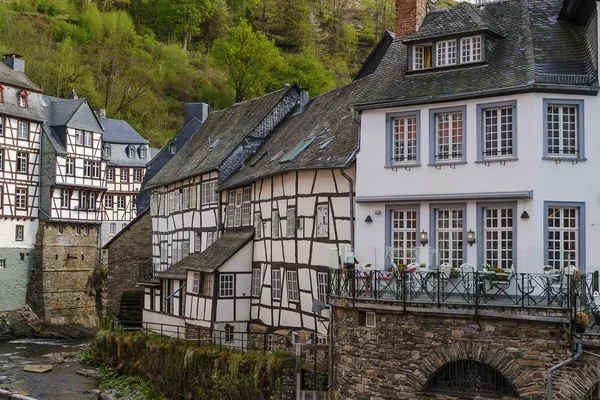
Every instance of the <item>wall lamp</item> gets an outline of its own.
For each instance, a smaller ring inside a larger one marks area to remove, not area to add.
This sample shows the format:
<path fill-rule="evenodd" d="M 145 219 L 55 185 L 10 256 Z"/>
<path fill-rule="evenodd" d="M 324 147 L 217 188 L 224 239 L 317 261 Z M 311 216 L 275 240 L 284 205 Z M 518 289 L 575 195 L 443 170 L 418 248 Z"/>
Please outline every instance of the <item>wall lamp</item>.
<path fill-rule="evenodd" d="M 422 246 L 426 246 L 424 245 L 428 244 L 428 233 L 423 230 L 420 235 L 420 242 Z"/>
<path fill-rule="evenodd" d="M 467 232 L 467 241 L 469 245 L 470 246 L 471 246 L 476 243 L 475 235 L 475 231 L 474 233 L 471 229 Z"/>

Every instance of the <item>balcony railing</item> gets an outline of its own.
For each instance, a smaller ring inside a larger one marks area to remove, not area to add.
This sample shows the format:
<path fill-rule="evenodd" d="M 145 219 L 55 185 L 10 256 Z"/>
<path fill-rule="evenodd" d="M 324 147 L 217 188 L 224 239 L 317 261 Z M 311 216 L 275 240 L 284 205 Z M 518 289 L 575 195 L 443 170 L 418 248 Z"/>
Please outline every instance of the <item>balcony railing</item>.
<path fill-rule="evenodd" d="M 335 297 L 403 303 L 418 303 L 444 305 L 461 305 L 561 309 L 566 310 L 586 307 L 591 300 L 590 294 L 598 290 L 598 274 L 576 274 L 570 275 L 563 273 L 514 273 L 509 270 L 463 272 L 458 270 L 446 272 L 424 269 L 409 271 L 352 270 L 353 269 L 330 269 L 330 296 Z"/>

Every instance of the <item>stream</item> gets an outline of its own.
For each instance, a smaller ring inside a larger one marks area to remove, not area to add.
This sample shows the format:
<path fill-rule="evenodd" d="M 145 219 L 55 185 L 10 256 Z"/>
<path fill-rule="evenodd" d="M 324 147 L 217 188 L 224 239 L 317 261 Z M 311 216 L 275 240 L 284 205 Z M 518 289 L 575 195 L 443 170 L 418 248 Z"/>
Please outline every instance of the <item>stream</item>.
<path fill-rule="evenodd" d="M 56 340 L 34 339 L 17 339 L 19 340 L 0 341 L 0 388 L 13 387 L 38 400 L 95 400 L 99 397 L 93 393 L 95 386 L 94 379 L 77 375 L 76 371 L 86 368 L 78 363 L 74 358 L 68 357 L 61 363 L 41 356 L 53 353 L 75 353 L 89 342 L 85 340 Z M 53 364 L 53 370 L 45 373 L 24 372 L 23 367 L 28 364 Z"/>

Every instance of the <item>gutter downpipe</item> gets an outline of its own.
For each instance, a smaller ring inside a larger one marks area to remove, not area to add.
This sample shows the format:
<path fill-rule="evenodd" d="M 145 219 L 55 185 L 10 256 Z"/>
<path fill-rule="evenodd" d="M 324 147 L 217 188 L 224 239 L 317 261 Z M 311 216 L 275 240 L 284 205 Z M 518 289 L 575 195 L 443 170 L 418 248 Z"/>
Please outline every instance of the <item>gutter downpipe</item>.
<path fill-rule="evenodd" d="M 575 355 L 568 359 L 563 361 L 562 362 L 551 367 L 548 371 L 547 396 L 547 400 L 552 400 L 552 377 L 554 372 L 559 369 L 579 359 L 582 355 L 583 351 L 582 344 L 578 342 L 577 347 L 577 351 Z"/>

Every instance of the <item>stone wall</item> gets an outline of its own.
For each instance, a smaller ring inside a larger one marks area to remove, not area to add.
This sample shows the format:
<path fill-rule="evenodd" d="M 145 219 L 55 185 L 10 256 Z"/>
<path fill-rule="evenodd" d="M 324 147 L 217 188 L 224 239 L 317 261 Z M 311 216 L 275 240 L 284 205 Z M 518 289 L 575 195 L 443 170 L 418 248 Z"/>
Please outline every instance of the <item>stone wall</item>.
<path fill-rule="evenodd" d="M 336 307 L 334 314 L 334 365 L 334 399 L 424 399 L 441 397 L 428 393 L 428 382 L 440 367 L 450 362 L 467 359 L 479 361 L 492 366 L 506 377 L 512 384 L 522 399 L 538 399 L 545 398 L 548 368 L 572 356 L 570 344 L 558 323 L 511 319 L 476 318 L 449 314 L 404 314 L 387 310 L 376 311 L 376 328 L 367 328 L 359 318 L 359 310 L 347 307 Z M 557 373 L 554 380 L 554 399 L 579 399 L 600 377 L 600 359 L 584 354 L 580 362 Z M 460 398 L 443 395 L 447 400 Z"/>
<path fill-rule="evenodd" d="M 28 290 L 28 302 L 36 313 L 47 322 L 58 324 L 77 323 L 90 327 L 97 325 L 96 299 L 98 278 L 99 250 L 97 246 L 98 236 L 98 225 L 88 224 L 89 231 L 86 235 L 84 225 L 78 233 L 76 224 L 63 224 L 63 234 L 58 234 L 58 223 L 44 222 L 39 225 L 36 239 L 35 252 L 36 256 L 33 270 Z"/>
<path fill-rule="evenodd" d="M 110 243 L 105 247 L 106 255 L 105 261 L 108 266 L 106 286 L 106 315 L 115 317 L 119 312 L 121 295 L 124 291 L 133 289 L 140 280 L 140 269 L 150 268 L 152 264 L 152 229 L 150 213 L 146 212 L 135 220 Z"/>
<path fill-rule="evenodd" d="M 34 258 L 34 250 L 31 248 L 12 248 L 0 247 L 0 259 L 5 260 L 5 267 L 0 269 L 0 281 L 1 285 L 0 292 L 0 311 L 4 311 L 13 310 L 26 305 L 26 297 L 27 287 L 31 271 L 33 270 Z"/>

